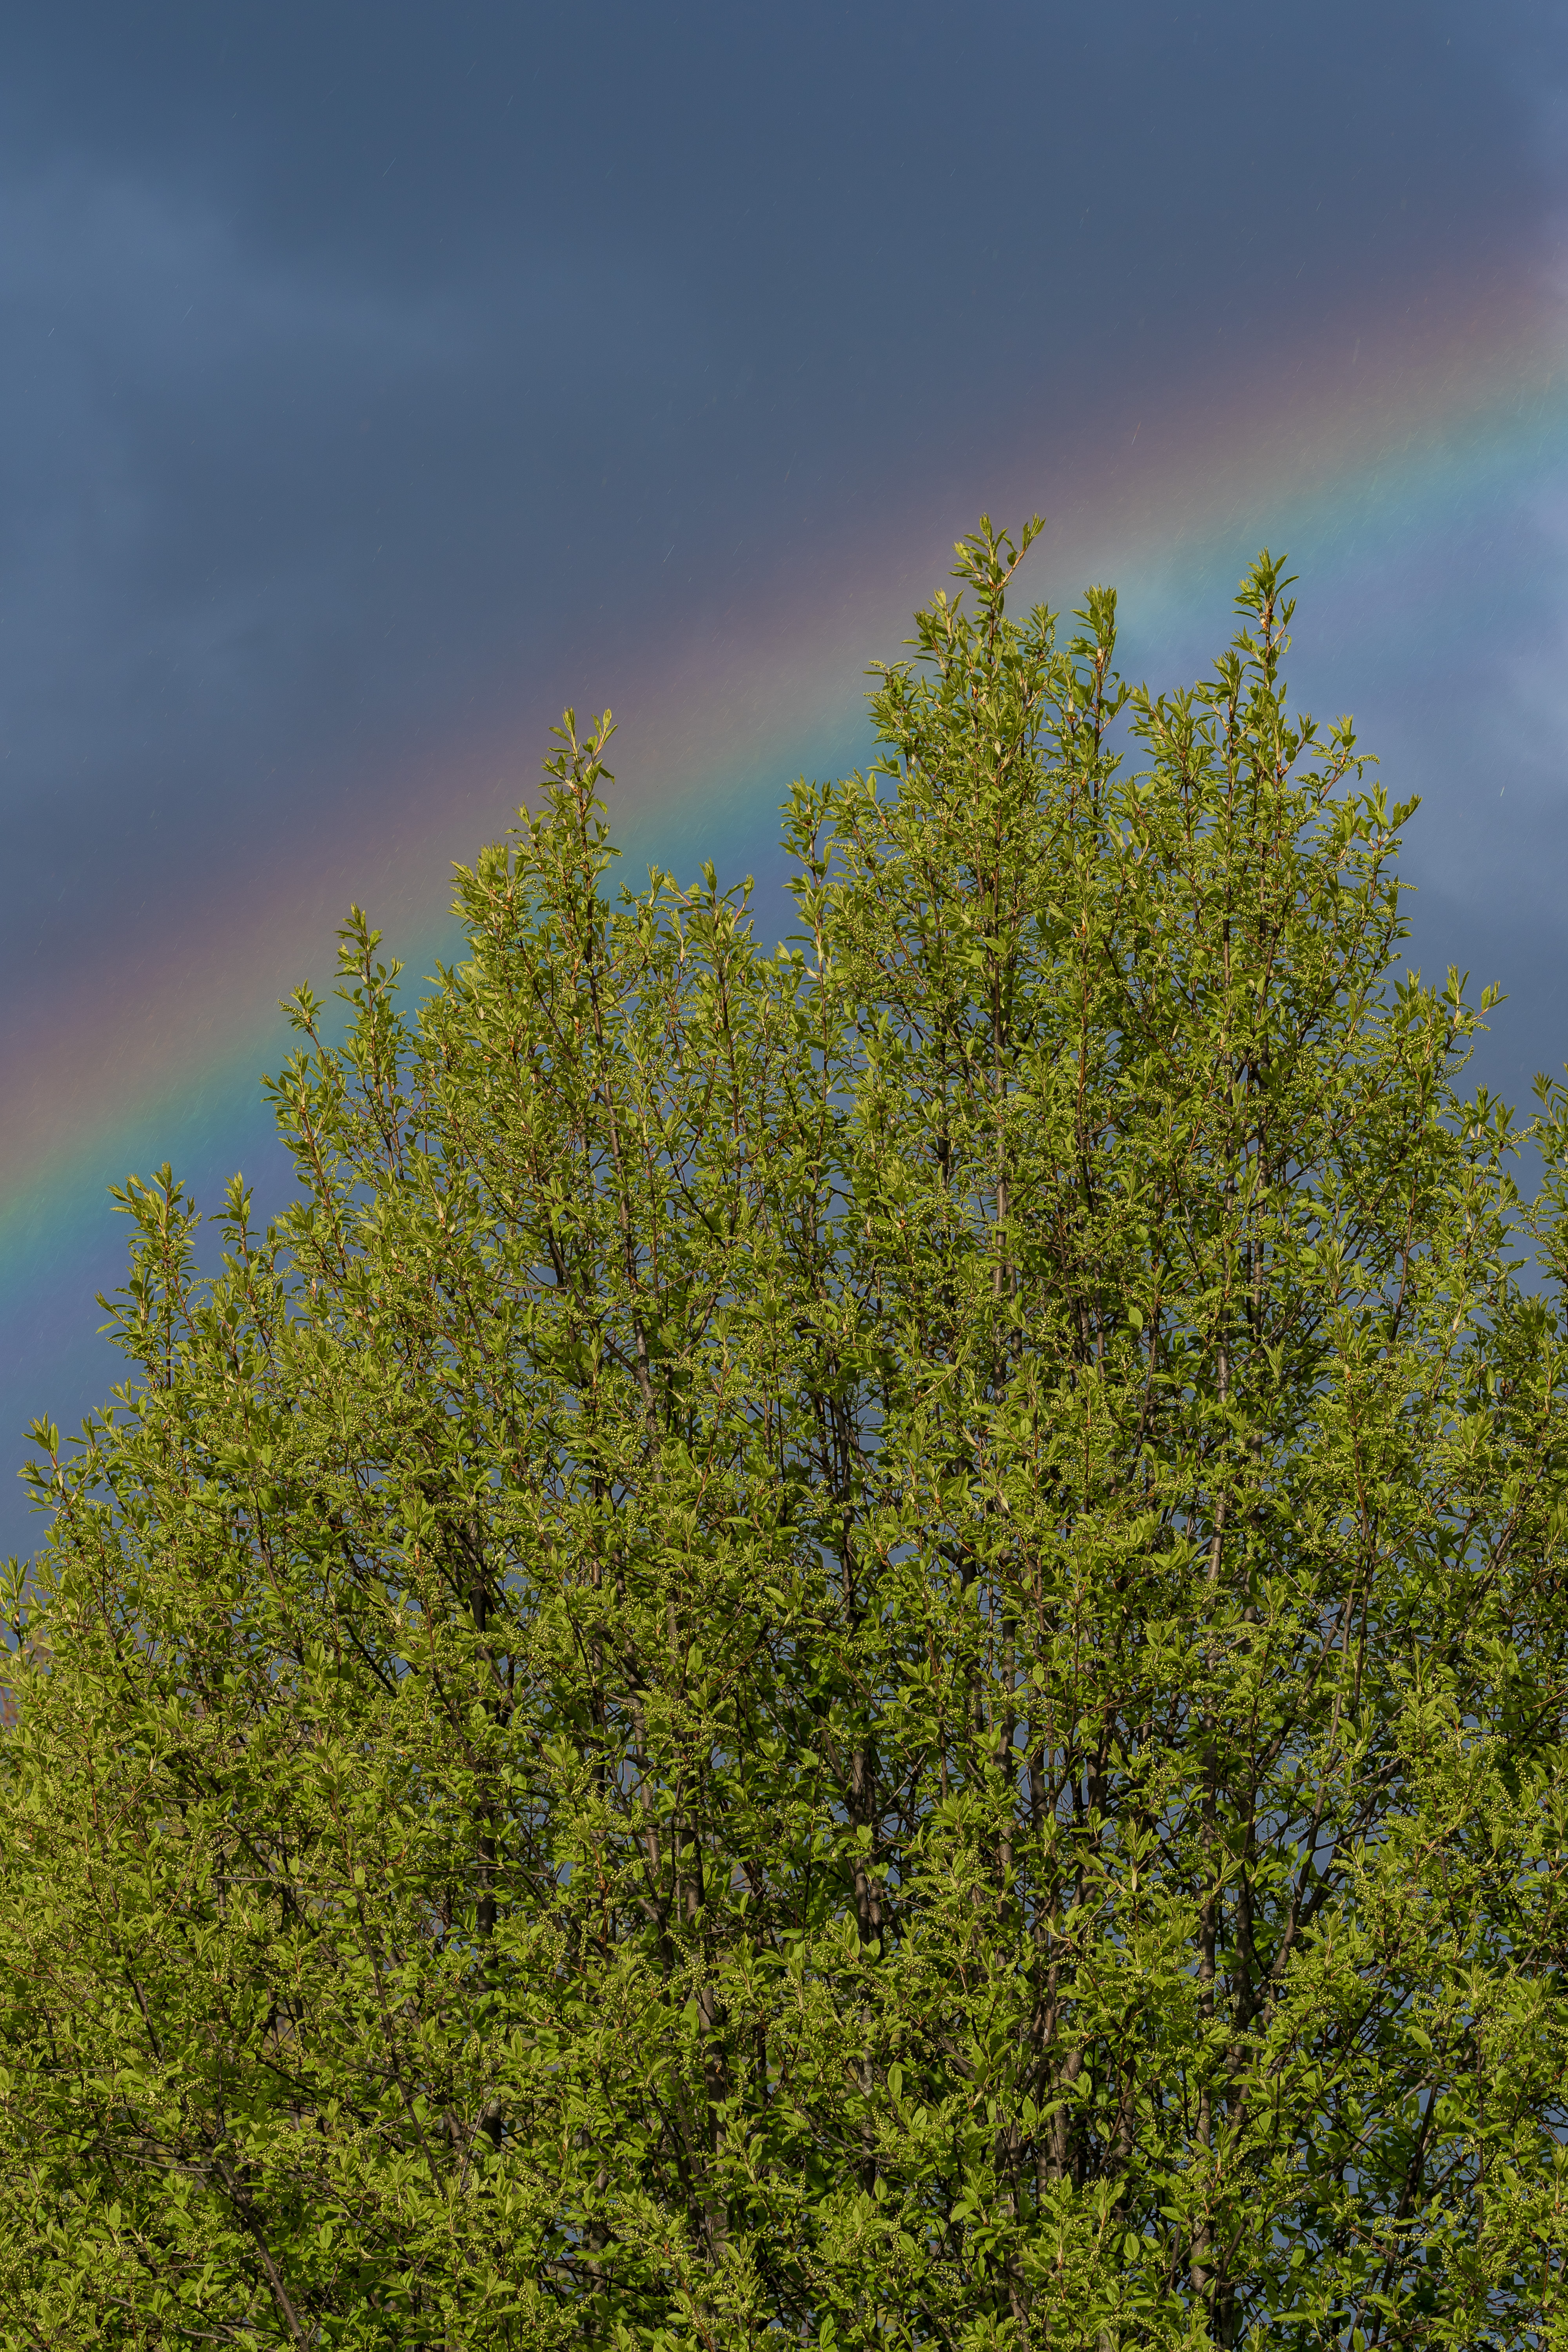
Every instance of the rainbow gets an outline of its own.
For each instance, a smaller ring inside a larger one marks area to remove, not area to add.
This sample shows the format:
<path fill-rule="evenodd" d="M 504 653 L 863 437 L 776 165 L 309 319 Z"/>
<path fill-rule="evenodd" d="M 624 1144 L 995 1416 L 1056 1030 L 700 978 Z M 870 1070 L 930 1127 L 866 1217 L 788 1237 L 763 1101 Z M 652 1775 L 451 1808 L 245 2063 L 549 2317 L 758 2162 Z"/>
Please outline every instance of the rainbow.
<path fill-rule="evenodd" d="M 994 410 L 983 432 L 961 413 L 934 422 L 928 456 L 863 488 L 838 533 L 760 567 L 747 591 L 724 604 L 690 604 L 638 638 L 598 642 L 590 666 L 618 720 L 613 815 L 634 877 L 651 858 L 683 870 L 705 856 L 736 875 L 775 859 L 776 805 L 794 774 L 839 770 L 865 756 L 864 669 L 899 646 L 912 606 L 943 578 L 952 541 L 984 509 L 1004 520 L 1043 509 L 1051 525 L 1030 565 L 1028 593 L 1065 603 L 1091 577 L 1117 583 L 1139 668 L 1201 627 L 1206 644 L 1224 627 L 1236 575 L 1258 543 L 1290 548 L 1310 626 L 1398 627 L 1398 616 L 1364 608 L 1368 570 L 1529 499 L 1568 452 L 1568 327 L 1557 288 L 1522 266 L 1514 276 L 1442 276 L 1353 305 L 1311 331 L 1249 325 L 1181 362 L 1156 352 L 1124 389 L 1026 396 Z M 303 867 L 282 846 L 208 884 L 175 935 L 149 938 L 141 966 L 64 986 L 11 1066 L 0 1149 L 0 1418 L 10 1442 L 37 1411 L 59 1412 L 84 1377 L 94 1287 L 112 1279 L 124 1244 L 104 1199 L 107 1183 L 170 1158 L 206 1186 L 241 1162 L 282 1180 L 256 1082 L 288 1049 L 277 1000 L 301 979 L 329 979 L 335 926 L 350 901 L 361 902 L 416 972 L 451 947 L 449 867 L 502 830 L 533 775 L 560 696 L 552 677 L 523 677 L 441 756 L 348 793 Z M 1463 582 L 1447 593 L 1447 626 L 1464 628 Z M 91 1394 L 114 1374 L 97 1349 Z"/>

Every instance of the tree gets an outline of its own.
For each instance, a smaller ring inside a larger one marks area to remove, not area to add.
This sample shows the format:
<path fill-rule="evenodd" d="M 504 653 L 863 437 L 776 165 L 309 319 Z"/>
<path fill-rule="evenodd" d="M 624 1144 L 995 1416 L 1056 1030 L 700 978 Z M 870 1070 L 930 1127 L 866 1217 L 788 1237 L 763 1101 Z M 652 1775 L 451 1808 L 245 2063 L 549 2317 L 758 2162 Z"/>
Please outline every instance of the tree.
<path fill-rule="evenodd" d="M 1266 554 L 1244 581 L 1235 642 L 1191 691 L 1131 692 L 1113 668 L 1115 598 L 1091 590 L 1070 638 L 1005 609 L 1019 549 L 984 523 L 873 696 L 879 764 L 787 804 L 800 938 L 770 956 L 717 877 L 612 893 L 602 726 L 563 726 L 540 806 L 458 879 L 467 954 L 411 1013 L 363 916 L 343 935 L 344 1045 L 301 991 L 299 1051 L 271 1089 L 300 1177 L 298 1203 L 257 1234 L 237 1179 L 217 1278 L 197 1278 L 195 1206 L 170 1172 L 125 1187 L 132 1265 L 112 1313 L 132 1376 L 72 1450 L 40 1424 L 49 1545 L 10 1596 L 22 1713 L 0 1746 L 6 2345 L 1116 2347 L 1564 2344 L 1564 1337 L 1568 1091 L 1545 1083 L 1530 1134 L 1545 1178 L 1522 1200 L 1510 1113 L 1461 1079 L 1479 1017 L 1462 990 L 1399 976 L 1398 808 L 1367 782 L 1352 730 L 1290 715 L 1281 675 L 1291 584 Z"/>

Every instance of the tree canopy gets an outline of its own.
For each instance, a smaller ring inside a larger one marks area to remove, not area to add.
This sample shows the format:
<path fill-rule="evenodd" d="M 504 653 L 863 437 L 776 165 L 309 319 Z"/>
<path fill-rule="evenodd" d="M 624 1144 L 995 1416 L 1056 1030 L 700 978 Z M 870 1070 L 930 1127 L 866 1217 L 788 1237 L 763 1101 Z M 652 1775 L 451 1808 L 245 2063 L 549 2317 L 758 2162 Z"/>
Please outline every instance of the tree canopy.
<path fill-rule="evenodd" d="M 465 952 L 413 1003 L 360 913 L 343 933 L 344 1043 L 309 989 L 291 1001 L 300 1048 L 270 1087 L 299 1197 L 262 1231 L 232 1187 L 219 1272 L 200 1272 L 195 1205 L 170 1170 L 122 1190 L 133 1245 L 112 1320 L 131 1373 L 74 1446 L 40 1423 L 47 1547 L 8 1591 L 20 1716 L 0 1740 L 0 2342 L 7 2347 L 1499 2347 L 1567 2343 L 1563 2150 L 1568 1093 L 1544 1082 L 1529 1134 L 1542 1181 L 1521 1198 L 1513 1116 L 1463 1077 L 1482 1004 L 1402 971 L 1397 807 L 1368 778 L 1349 721 L 1320 730 L 1285 695 L 1289 581 L 1266 555 L 1243 582 L 1234 642 L 1189 690 L 1131 689 L 1115 669 L 1115 597 L 1093 589 L 1071 624 L 1006 609 L 1018 546 L 984 523 L 871 697 L 880 755 L 868 774 L 795 788 L 784 815 L 799 935 L 771 953 L 719 877 L 616 890 L 603 793 L 609 728 L 565 721 L 538 802 L 458 880 Z"/>

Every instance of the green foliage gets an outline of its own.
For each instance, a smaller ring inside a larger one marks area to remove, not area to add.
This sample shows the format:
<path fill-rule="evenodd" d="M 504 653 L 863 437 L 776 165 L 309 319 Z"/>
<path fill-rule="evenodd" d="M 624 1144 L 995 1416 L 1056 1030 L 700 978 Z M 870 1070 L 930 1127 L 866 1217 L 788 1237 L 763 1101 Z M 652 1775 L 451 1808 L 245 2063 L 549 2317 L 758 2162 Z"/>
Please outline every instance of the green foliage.
<path fill-rule="evenodd" d="M 468 955 L 411 1014 L 362 917 L 343 935 L 344 1046 L 300 993 L 300 1050 L 271 1090 L 300 1176 L 298 1204 L 258 1234 L 236 1181 L 220 1276 L 196 1278 L 194 1206 L 168 1171 L 119 1196 L 135 1229 L 130 1281 L 111 1310 L 133 1375 L 73 1450 L 40 1426 L 49 1549 L 11 1592 L 21 1717 L 0 1743 L 1 2344 L 98 2346 L 1001 2347 L 1564 2345 L 1564 1577 L 1568 1091 L 1545 1087 L 1532 1134 L 1546 1181 L 1521 1201 L 1510 1112 L 1459 1083 L 1478 1017 L 1461 989 L 1398 977 L 1397 809 L 1367 784 L 1352 732 L 1290 715 L 1280 675 L 1290 584 L 1266 556 L 1242 583 L 1240 631 L 1206 681 L 1160 698 L 1117 677 L 1112 596 L 1094 590 L 1065 646 L 1047 613 L 1005 614 L 1016 550 L 987 525 L 958 551 L 968 604 L 939 595 L 874 696 L 881 764 L 788 803 L 800 938 L 770 957 L 715 876 L 616 894 L 599 792 L 606 732 L 563 729 L 539 809 L 459 879 Z"/>

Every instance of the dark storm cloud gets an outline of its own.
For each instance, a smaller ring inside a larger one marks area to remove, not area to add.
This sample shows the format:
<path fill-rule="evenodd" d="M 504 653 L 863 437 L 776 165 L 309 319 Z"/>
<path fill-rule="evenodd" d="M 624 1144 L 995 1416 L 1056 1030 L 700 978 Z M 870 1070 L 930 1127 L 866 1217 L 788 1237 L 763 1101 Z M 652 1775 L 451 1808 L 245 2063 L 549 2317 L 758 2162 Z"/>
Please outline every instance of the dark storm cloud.
<path fill-rule="evenodd" d="M 0 305 L 13 364 L 0 397 L 0 487 L 9 524 L 0 570 L 0 663 L 5 675 L 9 882 L 27 908 L 47 901 L 66 843 L 79 911 L 104 920 L 130 886 L 153 884 L 174 821 L 217 843 L 254 793 L 276 821 L 290 814 L 289 773 L 315 788 L 356 732 L 395 730 L 421 695 L 413 653 L 446 702 L 526 624 L 541 625 L 562 571 L 563 476 L 598 463 L 631 382 L 639 407 L 701 366 L 697 325 L 637 285 L 588 286 L 571 260 L 535 251 L 513 272 L 505 309 L 432 286 L 383 287 L 257 244 L 209 202 L 72 160 L 8 190 L 0 215 Z M 609 299 L 614 329 L 595 334 L 597 310 Z M 183 833 L 182 879 L 194 842 Z"/>
<path fill-rule="evenodd" d="M 56 6 L 8 29 L 0 176 L 0 487 L 7 523 L 0 572 L 9 898 L 0 968 L 14 989 L 184 887 L 191 862 L 261 824 L 305 823 L 353 755 L 451 714 L 612 607 L 681 580 L 703 593 L 923 456 L 937 464 L 1023 391 L 1077 405 L 1206 336 L 1267 334 L 1279 312 L 1518 228 L 1533 186 L 1506 92 L 1453 50 L 1431 8 L 1326 7 L 1285 20 L 1247 8 L 647 8 L 327 6 Z"/>

